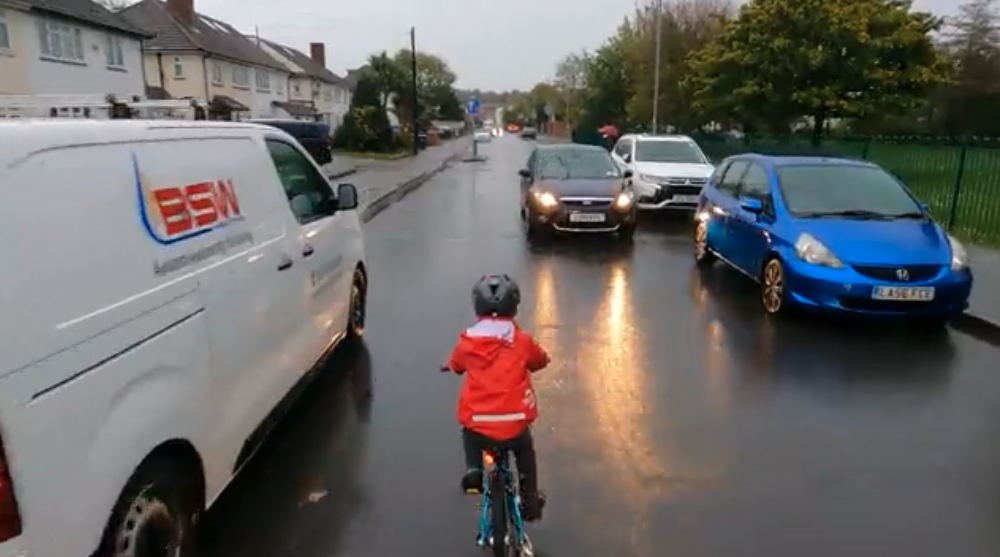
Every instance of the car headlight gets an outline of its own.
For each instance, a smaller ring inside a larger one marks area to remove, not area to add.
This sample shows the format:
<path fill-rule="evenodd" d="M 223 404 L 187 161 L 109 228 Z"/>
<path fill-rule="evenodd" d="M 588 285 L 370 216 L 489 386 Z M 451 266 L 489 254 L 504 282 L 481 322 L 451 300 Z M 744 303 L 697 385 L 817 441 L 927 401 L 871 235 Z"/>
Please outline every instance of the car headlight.
<path fill-rule="evenodd" d="M 537 192 L 537 190 L 534 194 L 535 198 L 540 205 L 544 207 L 549 208 L 555 207 L 558 203 L 558 199 L 552 194 L 548 192 Z"/>
<path fill-rule="evenodd" d="M 950 247 L 951 253 L 951 260 L 950 267 L 952 271 L 960 271 L 969 267 L 969 257 L 966 249 L 961 242 L 949 234 L 947 237 Z"/>
<path fill-rule="evenodd" d="M 630 208 L 632 204 L 634 199 L 632 194 L 628 192 L 622 192 L 616 199 L 615 203 L 615 207 L 621 209 L 625 209 Z"/>
<path fill-rule="evenodd" d="M 811 264 L 833 268 L 842 268 L 844 265 L 829 249 L 816 239 L 809 234 L 803 233 L 798 238 L 794 246 L 797 256 L 804 261 Z"/>
<path fill-rule="evenodd" d="M 641 174 L 639 176 L 640 180 L 648 183 L 657 184 L 663 179 L 656 176 Z"/>

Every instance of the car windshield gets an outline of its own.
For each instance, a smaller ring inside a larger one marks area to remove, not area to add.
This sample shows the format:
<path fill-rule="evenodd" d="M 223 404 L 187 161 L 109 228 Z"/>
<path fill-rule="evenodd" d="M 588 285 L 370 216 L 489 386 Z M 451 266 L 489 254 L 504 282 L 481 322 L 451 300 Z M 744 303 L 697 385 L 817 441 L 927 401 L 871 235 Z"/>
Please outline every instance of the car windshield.
<path fill-rule="evenodd" d="M 893 176 L 880 168 L 856 165 L 798 165 L 777 168 L 779 185 L 784 202 L 789 211 L 799 216 L 844 216 L 901 217 L 922 216 L 922 211 L 917 203 Z"/>
<path fill-rule="evenodd" d="M 572 179 L 612 179 L 621 177 L 620 170 L 606 151 L 597 149 L 561 149 L 556 151 L 539 153 L 536 174 L 539 179 L 561 180 Z"/>
<path fill-rule="evenodd" d="M 641 140 L 636 143 L 635 158 L 636 162 L 675 163 L 705 164 L 707 161 L 704 155 L 696 145 L 687 141 L 663 141 Z"/>

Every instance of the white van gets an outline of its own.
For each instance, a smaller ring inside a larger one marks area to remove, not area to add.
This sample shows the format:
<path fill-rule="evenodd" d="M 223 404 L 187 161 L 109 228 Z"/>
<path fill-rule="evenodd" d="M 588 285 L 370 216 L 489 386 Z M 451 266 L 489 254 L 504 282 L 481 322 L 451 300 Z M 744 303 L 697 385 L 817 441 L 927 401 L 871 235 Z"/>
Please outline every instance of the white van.
<path fill-rule="evenodd" d="M 272 127 L 230 123 L 125 121 L 52 121 L 0 122 L 0 504 L 0 557 L 187 556 L 197 521 L 263 439 L 288 393 L 339 340 L 363 333 L 367 279 L 356 188 L 346 183 L 334 190 L 313 161 L 289 135 Z"/>

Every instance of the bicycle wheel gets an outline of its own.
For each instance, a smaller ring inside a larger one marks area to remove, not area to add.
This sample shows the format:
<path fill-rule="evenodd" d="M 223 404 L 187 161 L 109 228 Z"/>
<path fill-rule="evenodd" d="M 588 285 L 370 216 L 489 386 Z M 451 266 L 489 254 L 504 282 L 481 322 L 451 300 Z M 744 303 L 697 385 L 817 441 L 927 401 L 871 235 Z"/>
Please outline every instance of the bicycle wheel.
<path fill-rule="evenodd" d="M 490 492 L 491 518 L 492 544 L 494 557 L 507 557 L 507 540 L 508 526 L 506 500 L 506 492 L 502 473 L 498 470 L 494 470 L 490 476 L 489 488 Z"/>

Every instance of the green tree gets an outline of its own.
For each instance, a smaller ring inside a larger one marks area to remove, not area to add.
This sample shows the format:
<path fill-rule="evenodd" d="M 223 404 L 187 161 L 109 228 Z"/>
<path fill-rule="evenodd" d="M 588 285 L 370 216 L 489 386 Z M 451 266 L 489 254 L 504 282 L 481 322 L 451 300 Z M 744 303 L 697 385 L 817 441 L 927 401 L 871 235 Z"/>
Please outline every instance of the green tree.
<path fill-rule="evenodd" d="M 554 84 L 560 94 L 560 106 L 557 111 L 563 116 L 569 125 L 579 120 L 582 93 L 586 88 L 586 73 L 590 55 L 585 50 L 583 52 L 566 55 L 556 66 L 556 78 Z"/>
<path fill-rule="evenodd" d="M 371 78 L 378 92 L 380 104 L 383 109 L 390 109 L 390 101 L 395 94 L 406 86 L 406 73 L 393 58 L 389 57 L 387 53 L 383 52 L 370 56 L 368 60 L 368 66 L 373 73 Z"/>
<path fill-rule="evenodd" d="M 613 123 L 619 126 L 625 126 L 627 119 L 627 105 L 634 91 L 634 76 L 627 71 L 627 49 L 632 36 L 631 30 L 626 23 L 620 28 L 618 33 L 593 53 L 588 60 L 584 78 L 586 85 L 581 95 L 579 127 L 590 130 L 595 130 L 604 124 Z"/>
<path fill-rule="evenodd" d="M 335 148 L 369 152 L 386 152 L 394 150 L 395 144 L 391 127 L 383 102 L 383 95 L 380 86 L 380 76 L 371 68 L 367 68 L 361 75 L 356 84 L 350 105 L 350 109 L 343 122 L 334 133 L 333 144 Z"/>
<path fill-rule="evenodd" d="M 655 80 L 656 73 L 656 31 L 658 18 L 661 29 L 659 85 L 659 96 L 656 100 L 659 126 L 671 126 L 682 129 L 696 128 L 703 123 L 703 115 L 693 108 L 689 92 L 681 85 L 691 72 L 688 59 L 718 36 L 735 11 L 730 0 L 668 0 L 660 4 L 638 9 L 630 21 L 626 33 L 619 32 L 626 44 L 626 70 L 634 79 L 633 90 L 626 107 L 630 121 L 644 124 L 652 121 L 654 101 L 657 92 Z"/>
<path fill-rule="evenodd" d="M 898 115 L 914 108 L 946 77 L 948 67 L 928 35 L 942 24 L 939 19 L 925 12 L 911 12 L 908 0 L 754 0 L 742 8 L 737 19 L 725 27 L 722 33 L 692 58 L 692 75 L 685 81 L 698 107 L 715 117 L 728 116 L 746 122 L 761 121 L 777 132 L 786 132 L 790 123 L 802 117 L 811 117 L 814 137 L 820 136 L 828 119 L 861 117 L 876 112 Z"/>
<path fill-rule="evenodd" d="M 438 115 L 440 119 L 448 121 L 459 121 L 463 120 L 465 116 L 463 106 L 459 100 L 455 91 L 450 89 L 445 95 L 438 107 Z"/>
<path fill-rule="evenodd" d="M 996 0 L 973 0 L 959 7 L 958 15 L 950 20 L 943 45 L 954 66 L 954 83 L 942 91 L 944 118 L 943 126 L 946 131 L 953 134 L 966 133 L 992 135 L 1000 134 L 1000 30 L 997 25 L 1000 21 Z"/>
<path fill-rule="evenodd" d="M 453 94 L 456 77 L 445 61 L 436 55 L 417 51 L 416 58 L 417 73 L 416 77 L 418 106 L 420 110 L 419 118 L 428 118 L 437 117 L 442 104 L 450 101 L 449 96 Z M 401 49 L 393 58 L 397 67 L 401 68 L 404 78 L 404 85 L 396 90 L 396 101 L 401 121 L 409 121 L 412 113 L 413 101 L 412 82 L 413 78 L 411 50 Z"/>

